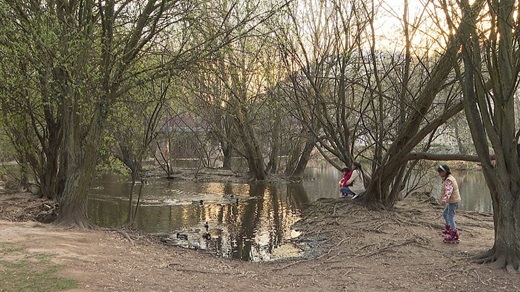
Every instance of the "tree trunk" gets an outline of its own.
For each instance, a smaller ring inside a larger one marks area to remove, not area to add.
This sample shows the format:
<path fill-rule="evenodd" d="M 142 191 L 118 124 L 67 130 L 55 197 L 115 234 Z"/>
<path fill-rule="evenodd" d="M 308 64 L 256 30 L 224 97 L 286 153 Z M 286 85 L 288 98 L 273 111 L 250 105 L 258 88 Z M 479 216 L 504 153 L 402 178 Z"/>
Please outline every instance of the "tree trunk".
<path fill-rule="evenodd" d="M 517 217 L 520 212 L 520 192 L 512 193 L 507 191 L 507 186 L 500 187 L 502 194 L 492 194 L 493 200 L 493 207 L 495 227 L 495 241 L 493 247 L 485 253 L 480 255 L 475 258 L 476 262 L 481 263 L 490 263 L 499 268 L 505 267 L 509 271 L 515 270 L 520 271 L 520 218 Z"/>
<path fill-rule="evenodd" d="M 232 163 L 232 145 L 229 143 L 221 142 L 222 151 L 223 159 L 223 164 L 222 168 L 225 169 L 231 169 Z"/>
<path fill-rule="evenodd" d="M 466 154 L 468 151 L 467 147 L 465 146 L 461 137 L 461 130 L 458 121 L 456 121 L 453 126 L 454 126 L 455 136 L 455 137 L 459 151 L 460 154 Z"/>
<path fill-rule="evenodd" d="M 313 150 L 315 146 L 315 142 L 307 141 L 300 155 L 297 163 L 291 175 L 293 178 L 297 178 L 301 179 L 309 161 Z"/>
<path fill-rule="evenodd" d="M 289 177 L 293 176 L 295 171 L 297 167 L 297 165 L 301 155 L 301 150 L 303 142 L 302 140 L 303 140 L 301 133 L 300 132 L 300 137 L 299 135 L 295 141 L 296 142 L 291 143 L 292 146 L 288 154 L 288 156 L 285 169 L 285 175 Z"/>
<path fill-rule="evenodd" d="M 293 147 L 289 154 L 286 166 L 285 175 L 288 177 L 296 179 L 301 179 L 309 161 L 313 150 L 315 149 L 316 139 L 314 135 L 308 134 L 304 128 L 298 137 L 298 139 L 293 143 Z"/>
<path fill-rule="evenodd" d="M 380 167 L 376 168 L 374 172 L 372 173 L 371 180 L 366 190 L 365 195 L 360 198 L 362 198 L 362 202 L 373 208 L 378 209 L 383 209 L 390 208 L 394 205 L 390 202 L 388 200 L 390 189 L 395 177 L 396 177 L 403 162 L 403 160 L 394 158 L 386 164 Z"/>
<path fill-rule="evenodd" d="M 134 191 L 137 179 L 138 173 L 135 167 L 134 169 L 131 169 L 131 184 L 128 196 L 129 200 L 128 201 L 128 208 L 127 213 L 128 211 L 126 222 L 128 226 L 132 226 L 134 222 L 135 219 L 133 215 L 134 215 L 133 204 L 134 195 Z"/>
<path fill-rule="evenodd" d="M 45 156 L 43 168 L 43 171 L 40 175 L 40 190 L 43 196 L 49 199 L 56 200 L 61 192 L 63 187 L 59 183 L 60 176 L 58 174 L 59 170 L 58 166 L 59 160 L 59 150 L 61 146 L 61 137 L 52 134 L 53 130 L 49 129 L 50 134 L 48 143 L 49 143 L 48 147 L 42 150 Z"/>
<path fill-rule="evenodd" d="M 55 200 L 57 198 L 60 191 L 57 182 L 58 177 L 57 176 L 58 171 L 57 162 L 57 156 L 52 155 L 47 155 L 47 165 L 43 167 L 45 169 L 41 175 L 40 180 L 40 191 L 43 197 L 51 200 Z"/>
<path fill-rule="evenodd" d="M 104 123 L 106 116 L 102 113 L 106 113 L 102 104 L 98 104 L 94 114 L 93 121 L 89 128 L 88 134 L 84 137 L 81 137 L 79 121 L 77 113 L 74 109 L 76 106 L 72 100 L 66 103 L 71 106 L 64 118 L 64 149 L 66 160 L 66 165 L 67 175 L 63 192 L 60 198 L 60 211 L 55 223 L 64 226 L 73 226 L 83 228 L 91 227 L 87 219 L 87 204 L 89 188 L 95 172 L 98 152 Z"/>
<path fill-rule="evenodd" d="M 277 173 L 279 165 L 280 149 L 281 141 L 280 137 L 281 133 L 281 125 L 282 121 L 281 120 L 280 115 L 275 113 L 274 122 L 271 128 L 271 149 L 269 157 L 269 162 L 268 162 L 266 171 L 270 173 Z"/>
<path fill-rule="evenodd" d="M 445 53 L 440 58 L 433 71 L 432 76 L 417 98 L 415 105 L 415 111 L 408 117 L 407 121 L 400 130 L 395 140 L 389 148 L 382 161 L 382 164 L 374 170 L 370 183 L 366 191 L 366 195 L 362 196 L 363 202 L 380 207 L 387 208 L 393 205 L 392 200 L 389 196 L 391 185 L 400 186 L 399 180 L 395 180 L 399 175 L 401 167 L 406 164 L 406 157 L 422 139 L 457 113 L 463 109 L 463 104 L 459 103 L 452 106 L 439 116 L 424 126 L 424 122 L 426 115 L 431 108 L 433 102 L 437 94 L 447 78 L 457 60 L 457 56 L 460 45 L 457 41 L 453 41 L 449 44 Z"/>
<path fill-rule="evenodd" d="M 267 178 L 267 174 L 261 150 L 255 135 L 254 130 L 251 124 L 246 121 L 248 121 L 246 116 L 240 108 L 237 114 L 236 120 L 236 124 L 240 139 L 244 148 L 244 157 L 247 161 L 251 177 L 257 180 L 264 180 Z"/>
<path fill-rule="evenodd" d="M 58 217 L 54 223 L 61 226 L 85 228 L 90 227 L 86 216 L 87 212 L 86 208 L 87 206 L 87 190 L 82 187 L 86 182 L 85 181 L 86 177 L 83 176 L 84 171 L 77 170 L 74 175 L 70 174 L 67 180 L 60 202 L 60 207 Z"/>
<path fill-rule="evenodd" d="M 460 38 L 463 42 L 464 75 L 459 69 L 457 73 L 463 90 L 466 116 L 476 150 L 483 168 L 484 175 L 491 195 L 495 228 L 495 240 L 492 249 L 476 258 L 477 262 L 484 263 L 492 262 L 495 267 L 506 267 L 507 271 L 520 270 L 520 169 L 517 163 L 518 156 L 517 152 L 519 133 L 515 128 L 515 93 L 518 86 L 518 57 L 515 53 L 518 26 L 513 14 L 517 12 L 514 1 L 476 1 L 472 5 L 488 6 L 484 15 L 490 19 L 489 28 L 491 40 L 487 39 L 482 42 L 482 33 L 476 29 L 482 16 L 481 11 L 475 11 L 467 0 L 458 2 L 463 15 L 468 20 L 461 22 L 466 28 Z M 490 143 L 494 152 L 496 164 L 492 163 L 492 157 L 490 153 Z"/>

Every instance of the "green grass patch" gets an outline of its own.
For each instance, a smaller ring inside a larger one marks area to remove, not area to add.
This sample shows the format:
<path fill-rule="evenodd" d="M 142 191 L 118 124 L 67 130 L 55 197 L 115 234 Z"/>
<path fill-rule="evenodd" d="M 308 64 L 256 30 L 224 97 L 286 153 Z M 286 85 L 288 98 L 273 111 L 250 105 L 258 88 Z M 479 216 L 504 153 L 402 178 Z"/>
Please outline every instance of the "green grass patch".
<path fill-rule="evenodd" d="M 51 262 L 52 254 L 29 254 L 24 252 L 24 248 L 10 247 L 5 244 L 0 244 L 0 291 L 28 291 L 36 291 L 40 292 L 53 291 L 58 291 L 70 289 L 78 287 L 78 283 L 74 280 L 58 276 L 56 273 L 60 271 L 62 267 Z"/>
<path fill-rule="evenodd" d="M 23 248 L 17 247 L 6 247 L 4 248 L 0 248 L 0 253 L 5 254 L 10 253 L 19 252 L 23 251 Z"/>

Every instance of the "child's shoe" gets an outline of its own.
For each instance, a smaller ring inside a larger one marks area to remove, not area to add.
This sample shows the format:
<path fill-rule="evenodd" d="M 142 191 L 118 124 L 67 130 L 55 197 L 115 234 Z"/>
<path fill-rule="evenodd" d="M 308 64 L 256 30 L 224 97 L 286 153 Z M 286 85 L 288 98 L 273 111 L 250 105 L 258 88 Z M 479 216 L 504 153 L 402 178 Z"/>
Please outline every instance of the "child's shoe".
<path fill-rule="evenodd" d="M 446 224 L 444 228 L 444 229 L 441 230 L 440 235 L 442 236 L 446 236 L 450 234 L 451 229 L 450 225 Z"/>
<path fill-rule="evenodd" d="M 446 236 L 443 241 L 445 243 L 460 243 L 459 234 L 457 230 L 450 230 L 450 231 L 449 235 Z"/>

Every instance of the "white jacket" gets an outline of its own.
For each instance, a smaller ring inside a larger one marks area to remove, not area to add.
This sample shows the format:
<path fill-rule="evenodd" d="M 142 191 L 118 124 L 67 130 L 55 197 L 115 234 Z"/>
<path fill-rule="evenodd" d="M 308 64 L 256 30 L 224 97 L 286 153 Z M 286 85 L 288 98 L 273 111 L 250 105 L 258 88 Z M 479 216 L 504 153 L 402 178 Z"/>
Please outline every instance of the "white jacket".
<path fill-rule="evenodd" d="M 353 185 L 348 188 L 351 190 L 357 195 L 358 195 L 365 191 L 364 183 L 364 179 L 362 174 L 360 170 L 359 169 L 355 169 L 352 173 L 351 178 L 347 181 L 347 185 L 351 184 Z"/>

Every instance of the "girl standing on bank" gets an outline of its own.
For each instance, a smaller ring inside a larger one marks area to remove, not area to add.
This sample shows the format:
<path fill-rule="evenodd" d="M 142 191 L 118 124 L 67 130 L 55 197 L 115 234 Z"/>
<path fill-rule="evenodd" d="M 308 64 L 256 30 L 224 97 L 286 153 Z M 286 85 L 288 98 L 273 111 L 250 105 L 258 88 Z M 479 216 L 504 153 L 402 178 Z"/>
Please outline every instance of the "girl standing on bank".
<path fill-rule="evenodd" d="M 443 216 L 445 220 L 445 229 L 441 231 L 444 236 L 445 234 L 444 243 L 459 243 L 459 235 L 456 224 L 455 219 L 455 213 L 458 208 L 461 198 L 459 191 L 458 183 L 451 173 L 450 168 L 446 165 L 439 165 L 437 169 L 438 173 L 441 178 L 443 183 L 441 189 L 441 205 L 445 207 L 443 212 Z"/>

